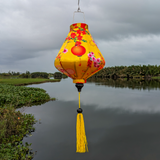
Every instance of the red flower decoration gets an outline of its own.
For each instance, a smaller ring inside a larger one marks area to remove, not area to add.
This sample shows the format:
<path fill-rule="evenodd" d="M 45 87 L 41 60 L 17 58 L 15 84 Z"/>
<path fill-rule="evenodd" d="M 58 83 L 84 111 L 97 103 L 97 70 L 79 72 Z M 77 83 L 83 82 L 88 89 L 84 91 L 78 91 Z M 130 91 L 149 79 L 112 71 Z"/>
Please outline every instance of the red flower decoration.
<path fill-rule="evenodd" d="M 90 59 L 91 58 L 88 58 L 88 62 L 87 66 L 91 68 L 92 62 Z"/>
<path fill-rule="evenodd" d="M 81 23 L 81 28 L 85 29 L 86 24 L 85 23 Z"/>
<path fill-rule="evenodd" d="M 76 33 L 81 34 L 82 31 L 80 29 L 76 31 L 78 32 Z"/>
<path fill-rule="evenodd" d="M 75 33 L 71 33 L 71 38 L 73 38 L 74 39 L 76 35 Z"/>
<path fill-rule="evenodd" d="M 77 41 L 75 45 L 78 46 L 82 45 L 81 44 L 81 42 Z"/>
<path fill-rule="evenodd" d="M 64 40 L 72 40 L 70 39 L 72 38 L 68 37 Z"/>
<path fill-rule="evenodd" d="M 77 36 L 78 40 L 82 40 L 82 36 L 78 35 L 80 36 Z"/>
<path fill-rule="evenodd" d="M 84 31 L 82 31 L 82 34 L 85 35 L 87 33 Z"/>

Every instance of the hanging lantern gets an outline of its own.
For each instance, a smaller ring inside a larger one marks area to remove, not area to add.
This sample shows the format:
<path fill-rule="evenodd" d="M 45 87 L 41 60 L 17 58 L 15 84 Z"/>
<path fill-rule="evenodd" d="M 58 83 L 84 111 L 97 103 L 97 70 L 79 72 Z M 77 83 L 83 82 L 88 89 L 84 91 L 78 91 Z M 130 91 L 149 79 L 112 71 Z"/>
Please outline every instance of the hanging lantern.
<path fill-rule="evenodd" d="M 70 30 L 55 60 L 54 64 L 57 69 L 64 74 L 73 79 L 73 83 L 75 83 L 79 93 L 79 109 L 76 111 L 78 112 L 77 117 L 77 123 L 76 128 L 77 132 L 76 136 L 77 140 L 77 152 L 83 153 L 84 152 L 88 151 L 87 139 L 86 139 L 84 123 L 82 112 L 82 110 L 80 107 L 80 93 L 84 83 L 86 83 L 86 80 L 94 74 L 103 68 L 105 64 L 105 61 L 101 53 L 91 35 L 88 29 L 88 25 L 84 23 L 75 23 L 70 26 Z M 77 12 L 80 12 L 80 8 L 78 8 Z M 79 2 L 78 0 L 78 4 L 79 6 Z"/>
<path fill-rule="evenodd" d="M 91 35 L 88 29 L 88 25 L 84 23 L 75 23 L 70 26 L 70 31 L 63 44 L 55 60 L 55 67 L 61 72 L 69 77 L 73 79 L 73 83 L 86 83 L 86 80 L 91 76 L 103 68 L 105 64 L 105 61 L 101 53 Z"/>

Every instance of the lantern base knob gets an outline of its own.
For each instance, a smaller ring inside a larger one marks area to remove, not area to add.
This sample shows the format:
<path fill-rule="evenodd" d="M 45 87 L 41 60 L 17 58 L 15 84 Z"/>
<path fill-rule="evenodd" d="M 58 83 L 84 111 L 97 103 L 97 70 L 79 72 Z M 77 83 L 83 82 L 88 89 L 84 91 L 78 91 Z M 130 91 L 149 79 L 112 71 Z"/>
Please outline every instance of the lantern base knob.
<path fill-rule="evenodd" d="M 83 83 L 76 83 L 76 85 L 75 85 L 77 88 L 78 92 L 81 92 L 81 90 L 84 85 Z"/>

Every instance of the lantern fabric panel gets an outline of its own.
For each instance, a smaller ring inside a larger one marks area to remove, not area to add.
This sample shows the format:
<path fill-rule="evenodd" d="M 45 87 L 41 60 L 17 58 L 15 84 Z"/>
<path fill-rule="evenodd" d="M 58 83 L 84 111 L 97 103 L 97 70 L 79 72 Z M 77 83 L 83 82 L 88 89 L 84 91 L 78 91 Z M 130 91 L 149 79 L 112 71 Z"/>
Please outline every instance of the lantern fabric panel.
<path fill-rule="evenodd" d="M 85 83 L 87 78 L 88 78 L 97 72 L 102 69 L 105 64 L 105 61 L 101 53 L 88 30 L 88 25 L 84 23 L 75 23 L 70 26 L 70 31 L 61 48 L 55 60 L 55 67 L 61 72 L 73 79 L 73 83 Z"/>

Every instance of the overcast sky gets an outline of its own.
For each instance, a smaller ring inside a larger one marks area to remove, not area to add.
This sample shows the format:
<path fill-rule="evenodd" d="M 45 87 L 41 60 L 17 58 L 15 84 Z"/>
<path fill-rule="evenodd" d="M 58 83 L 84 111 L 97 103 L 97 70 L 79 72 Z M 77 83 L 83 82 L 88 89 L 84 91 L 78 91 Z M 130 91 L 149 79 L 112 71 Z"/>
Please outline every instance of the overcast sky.
<path fill-rule="evenodd" d="M 73 12 L 77 10 L 78 6 L 78 0 L 0 0 L 0 73 L 9 71 L 24 72 L 28 71 L 33 72 L 39 71 L 44 72 L 53 73 L 57 71 L 54 65 L 54 60 L 69 31 L 69 27 L 73 22 Z M 106 61 L 105 67 L 117 66 L 124 65 L 122 66 L 137 65 L 160 65 L 160 0 L 80 0 L 80 8 L 85 14 L 85 23 L 87 23 L 91 34 L 98 46 Z M 75 14 L 75 22 L 79 21 L 83 22 L 83 14 Z"/>

